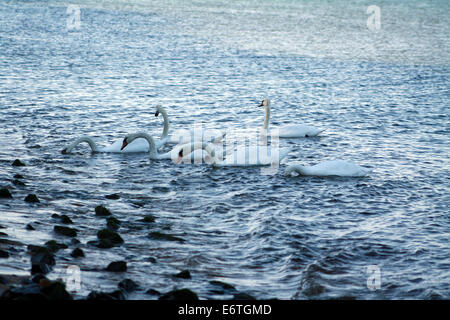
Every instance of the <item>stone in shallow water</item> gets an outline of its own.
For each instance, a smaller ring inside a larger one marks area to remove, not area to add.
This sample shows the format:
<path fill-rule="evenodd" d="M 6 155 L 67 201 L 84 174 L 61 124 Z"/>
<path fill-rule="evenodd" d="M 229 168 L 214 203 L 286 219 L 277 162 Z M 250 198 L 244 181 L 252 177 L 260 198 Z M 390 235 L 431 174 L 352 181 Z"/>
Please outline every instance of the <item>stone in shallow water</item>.
<path fill-rule="evenodd" d="M 69 247 L 66 244 L 62 243 L 58 243 L 58 242 L 54 240 L 50 240 L 45 243 L 45 247 L 49 249 L 50 252 L 56 252 L 61 249 L 65 249 Z"/>
<path fill-rule="evenodd" d="M 174 276 L 178 278 L 189 279 L 191 279 L 191 276 L 189 271 L 188 270 L 184 270 L 179 273 L 175 275 Z"/>
<path fill-rule="evenodd" d="M 141 288 L 140 287 L 137 283 L 130 279 L 123 279 L 118 285 L 119 288 L 122 289 L 127 292 L 132 292 L 137 290 Z"/>
<path fill-rule="evenodd" d="M 62 226 L 54 226 L 54 232 L 58 233 L 58 234 L 70 237 L 76 237 L 77 235 L 77 230 L 73 228 Z"/>
<path fill-rule="evenodd" d="M 24 200 L 25 202 L 32 203 L 39 203 L 40 201 L 36 195 L 34 194 L 29 194 L 29 196 L 28 194 Z"/>
<path fill-rule="evenodd" d="M 26 225 L 26 230 L 32 231 L 36 229 L 31 225 L 33 224 L 30 223 Z"/>
<path fill-rule="evenodd" d="M 124 241 L 120 235 L 116 232 L 108 229 L 102 229 L 97 232 L 97 235 L 98 239 L 103 240 L 108 240 L 114 244 L 120 244 L 124 243 Z"/>
<path fill-rule="evenodd" d="M 115 261 L 113 262 L 112 262 L 107 266 L 105 270 L 111 272 L 123 272 L 127 271 L 127 265 L 125 261 Z"/>
<path fill-rule="evenodd" d="M 0 248 L 0 258 L 6 259 L 9 258 L 9 254 L 8 251 L 2 250 Z"/>
<path fill-rule="evenodd" d="M 196 293 L 186 288 L 182 289 L 176 290 L 174 290 L 167 293 L 160 297 L 159 296 L 159 300 L 183 300 L 187 301 L 198 300 L 198 297 Z"/>
<path fill-rule="evenodd" d="M 152 288 L 148 289 L 145 293 L 149 295 L 155 295 L 160 296 L 161 294 L 160 292 L 154 289 L 150 289 Z"/>
<path fill-rule="evenodd" d="M 120 198 L 120 197 L 119 195 L 115 193 L 115 194 L 106 195 L 105 198 L 113 200 L 116 200 Z"/>
<path fill-rule="evenodd" d="M 96 217 L 97 216 L 110 216 L 111 214 L 111 213 L 108 209 L 103 206 L 100 205 L 95 208 Z"/>
<path fill-rule="evenodd" d="M 108 300 L 126 300 L 126 296 L 122 290 L 117 290 L 110 293 L 108 293 L 93 291 L 88 295 L 86 299 L 89 300 L 107 301 Z"/>
<path fill-rule="evenodd" d="M 41 253 L 34 254 L 31 258 L 31 274 L 42 273 L 40 274 L 45 274 L 49 273 L 52 269 L 51 266 L 55 265 L 55 262 L 54 255 L 49 253 L 39 252 Z"/>
<path fill-rule="evenodd" d="M 156 232 L 150 232 L 148 236 L 150 239 L 159 240 L 173 241 L 184 242 L 185 240 L 181 238 L 169 234 L 165 234 L 160 232 L 154 231 Z"/>
<path fill-rule="evenodd" d="M 7 188 L 1 188 L 0 191 L 0 198 L 12 198 L 12 194 L 10 192 Z"/>
<path fill-rule="evenodd" d="M 12 166 L 25 166 L 25 164 L 20 160 L 19 159 L 15 159 L 12 164 Z"/>
<path fill-rule="evenodd" d="M 231 300 L 257 300 L 254 297 L 246 293 L 240 292 L 238 293 L 237 293 L 233 295 L 233 299 Z"/>
<path fill-rule="evenodd" d="M 59 218 L 61 222 L 61 223 L 68 224 L 73 224 L 73 221 L 68 216 L 63 214 L 64 215 L 59 216 Z"/>
<path fill-rule="evenodd" d="M 75 258 L 81 257 L 85 257 L 85 255 L 82 249 L 78 248 L 76 248 L 72 251 L 71 256 Z"/>

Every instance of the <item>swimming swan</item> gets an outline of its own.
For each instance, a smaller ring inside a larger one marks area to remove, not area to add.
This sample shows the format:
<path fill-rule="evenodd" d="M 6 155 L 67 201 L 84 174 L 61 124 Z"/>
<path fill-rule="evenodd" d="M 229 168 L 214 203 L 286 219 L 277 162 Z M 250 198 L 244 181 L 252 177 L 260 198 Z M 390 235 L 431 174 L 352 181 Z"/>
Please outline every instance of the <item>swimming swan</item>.
<path fill-rule="evenodd" d="M 301 125 L 290 125 L 278 127 L 279 138 L 288 138 L 307 137 L 311 137 L 315 136 L 324 131 L 324 129 L 319 129 L 315 127 L 306 125 L 299 124 Z M 261 103 L 258 107 L 263 106 L 265 107 L 265 117 L 263 125 L 263 132 L 267 132 L 269 128 L 270 114 L 270 100 L 266 98 Z"/>
<path fill-rule="evenodd" d="M 149 152 L 149 144 L 147 140 L 143 139 L 138 139 L 129 144 L 126 149 L 120 148 L 122 147 L 123 139 L 118 140 L 111 145 L 107 147 L 99 147 L 89 136 L 84 136 L 79 138 L 62 150 L 62 154 L 67 154 L 71 153 L 74 148 L 79 144 L 84 142 L 88 143 L 91 148 L 91 152 L 114 153 L 126 153 Z M 160 140 L 155 141 L 155 147 L 159 149 L 166 144 L 169 139 L 168 136 L 168 118 L 164 111 L 163 115 L 165 124 L 162 135 Z M 163 110 L 161 105 L 156 105 L 156 111 L 155 116 L 159 115 L 160 110 Z"/>
<path fill-rule="evenodd" d="M 176 131 L 168 137 L 169 125 L 169 121 L 167 113 L 162 106 L 158 105 L 158 109 L 154 116 L 158 116 L 161 112 L 164 118 L 164 130 L 162 135 L 161 140 L 167 139 L 166 141 L 170 143 L 180 144 L 191 143 L 192 136 L 194 138 L 194 142 L 209 142 L 216 143 L 221 141 L 225 135 L 225 133 L 219 130 L 198 128 L 192 129 L 181 129 Z"/>
<path fill-rule="evenodd" d="M 127 148 L 131 143 L 137 139 L 145 139 L 150 147 L 149 151 L 150 153 L 150 159 L 156 160 L 163 159 L 172 159 L 174 162 L 178 160 L 180 150 L 182 150 L 185 145 L 176 146 L 175 148 L 168 152 L 160 154 L 158 153 L 155 141 L 151 136 L 146 133 L 140 132 L 136 133 L 130 134 L 123 139 L 121 149 Z M 203 161 L 207 162 L 210 161 L 208 154 L 204 154 L 202 150 L 195 150 L 195 152 L 186 153 L 186 156 L 181 159 L 186 161 L 188 159 L 192 161 Z"/>
<path fill-rule="evenodd" d="M 293 171 L 300 175 L 311 176 L 330 176 L 353 177 L 361 177 L 366 175 L 371 172 L 371 170 L 357 165 L 352 162 L 340 160 L 330 160 L 311 166 L 307 167 L 299 165 L 291 165 L 287 167 L 285 171 L 285 175 L 290 175 Z"/>
<path fill-rule="evenodd" d="M 214 148 L 211 144 L 205 143 L 192 143 L 190 144 L 184 144 L 178 154 L 178 158 L 176 163 L 180 163 L 187 153 L 200 149 L 206 151 L 209 155 L 211 161 L 209 163 L 213 166 L 217 167 L 238 166 L 265 166 L 279 163 L 291 150 L 291 148 L 281 148 L 281 149 L 265 146 L 244 146 L 236 148 L 232 153 L 223 155 L 222 159 L 218 158 Z"/>

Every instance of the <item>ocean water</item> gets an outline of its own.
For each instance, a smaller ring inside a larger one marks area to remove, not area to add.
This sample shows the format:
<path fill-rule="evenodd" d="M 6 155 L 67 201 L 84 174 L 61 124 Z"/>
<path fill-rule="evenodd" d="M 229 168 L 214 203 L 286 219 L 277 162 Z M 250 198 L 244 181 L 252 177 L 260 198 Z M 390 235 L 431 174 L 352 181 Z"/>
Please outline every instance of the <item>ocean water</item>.
<path fill-rule="evenodd" d="M 450 67 L 450 5 L 448 1 L 380 1 L 380 29 L 367 24 L 370 1 L 75 1 L 1 1 L 0 9 L 0 186 L 11 189 L 13 200 L 0 199 L 0 225 L 4 227 L 0 248 L 10 251 L 9 259 L 0 259 L 0 274 L 28 274 L 31 266 L 25 246 L 55 239 L 70 246 L 56 254 L 56 266 L 48 277 L 67 279 L 67 266 L 80 267 L 81 286 L 74 294 L 80 299 L 93 290 L 111 291 L 124 277 L 134 279 L 144 289 L 152 288 L 164 293 L 174 288 L 191 288 L 202 299 L 229 299 L 231 294 L 219 294 L 209 280 L 223 281 L 259 299 L 319 299 L 342 298 L 371 299 L 450 299 L 449 133 Z M 155 106 L 162 103 L 169 115 L 172 129 L 189 128 L 196 125 L 229 131 L 261 127 L 265 112 L 256 106 L 266 97 L 272 100 L 271 126 L 304 123 L 326 129 L 318 138 L 280 139 L 280 146 L 293 148 L 274 175 L 262 175 L 259 167 L 213 168 L 205 164 L 175 164 L 169 160 L 151 161 L 147 154 L 91 154 L 86 146 L 80 146 L 72 155 L 61 155 L 62 148 L 79 136 L 88 135 L 104 147 L 130 133 L 141 130 L 159 137 L 163 126 L 161 118 L 154 118 Z M 331 178 L 284 176 L 284 169 L 291 164 L 311 165 L 334 159 L 350 160 L 374 171 L 364 178 Z M 122 222 L 119 232 L 126 242 L 121 246 L 103 251 L 87 244 L 106 223 L 94 215 L 94 207 L 104 204 Z M 80 245 L 53 233 L 54 213 L 68 215 L 74 222 Z M 128 272 L 113 274 L 103 271 L 108 262 L 126 259 Z M 147 234 L 158 231 L 184 238 L 183 243 L 150 239 Z M 84 249 L 87 258 L 74 259 L 69 254 L 75 246 Z M 35 193 L 42 202 L 32 205 L 22 201 L 28 193 Z M 180 279 L 172 276 L 187 268 L 193 279 Z M 129 299 L 157 299 L 137 290 Z M 24 187 L 13 183 L 14 174 L 22 174 Z M 156 223 L 139 222 L 147 214 L 155 215 Z M 25 167 L 10 166 L 16 157 L 26 163 Z M 119 193 L 119 200 L 105 199 L 105 195 Z M 32 223 L 36 231 L 25 231 L 25 224 Z M 378 287 L 367 286 L 376 275 Z M 72 19 L 79 8 L 79 19 Z"/>

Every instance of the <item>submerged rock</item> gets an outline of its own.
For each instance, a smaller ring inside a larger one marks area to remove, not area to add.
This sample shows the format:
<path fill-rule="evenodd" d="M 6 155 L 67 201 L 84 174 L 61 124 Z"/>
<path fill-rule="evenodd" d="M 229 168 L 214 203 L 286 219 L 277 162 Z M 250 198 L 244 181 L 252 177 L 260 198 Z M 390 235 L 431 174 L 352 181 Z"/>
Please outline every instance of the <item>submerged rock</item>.
<path fill-rule="evenodd" d="M 105 270 L 111 272 L 123 272 L 127 271 L 127 265 L 125 261 L 114 261 L 116 262 L 111 262 L 106 268 Z"/>
<path fill-rule="evenodd" d="M 160 296 L 161 294 L 160 292 L 154 289 L 150 289 L 152 288 L 149 289 L 144 293 L 150 295 L 155 295 Z"/>
<path fill-rule="evenodd" d="M 141 288 L 140 287 L 137 283 L 130 279 L 123 279 L 118 285 L 119 288 L 122 289 L 127 292 L 132 292 L 137 290 Z"/>
<path fill-rule="evenodd" d="M 156 232 L 150 232 L 148 236 L 150 239 L 159 240 L 173 241 L 184 242 L 185 240 L 181 238 L 169 234 L 165 234 L 160 232 L 154 231 Z"/>
<path fill-rule="evenodd" d="M 11 182 L 15 185 L 18 186 L 25 186 L 25 183 L 17 179 L 15 179 Z"/>
<path fill-rule="evenodd" d="M 50 240 L 45 243 L 45 247 L 49 249 L 49 251 L 53 253 L 56 252 L 61 249 L 65 249 L 69 247 L 67 245 L 62 243 L 58 243 L 58 242 L 54 240 Z"/>
<path fill-rule="evenodd" d="M 179 273 L 175 275 L 174 276 L 178 278 L 189 279 L 191 279 L 191 276 L 189 271 L 188 270 L 184 270 Z"/>
<path fill-rule="evenodd" d="M 50 300 L 72 300 L 72 296 L 67 292 L 65 286 L 62 282 L 58 281 L 42 281 L 42 278 L 40 282 L 41 292 Z"/>
<path fill-rule="evenodd" d="M 97 216 L 110 216 L 111 214 L 111 213 L 108 209 L 101 205 L 100 205 L 95 208 L 96 217 Z"/>
<path fill-rule="evenodd" d="M 19 159 L 15 159 L 12 164 L 12 166 L 25 166 L 25 164 L 20 160 Z"/>
<path fill-rule="evenodd" d="M 186 288 L 183 289 L 175 290 L 174 290 L 167 293 L 160 297 L 159 296 L 159 300 L 185 300 L 190 301 L 195 300 L 199 300 L 197 294 L 194 292 Z"/>
<path fill-rule="evenodd" d="M 257 299 L 252 296 L 246 293 L 240 292 L 238 293 L 237 293 L 233 295 L 233 299 L 231 300 L 255 300 Z"/>
<path fill-rule="evenodd" d="M 42 300 L 40 301 L 49 300 L 72 300 L 72 296 L 66 291 L 64 284 L 58 281 L 51 281 L 43 276 L 39 278 L 39 282 L 35 281 L 31 281 L 17 287 L 12 287 L 7 290 L 2 294 L 1 299 L 8 300 Z"/>
<path fill-rule="evenodd" d="M 70 237 L 76 237 L 77 235 L 77 230 L 73 228 L 62 226 L 54 226 L 54 232 L 58 233 L 58 234 Z"/>
<path fill-rule="evenodd" d="M 85 255 L 82 249 L 78 248 L 76 248 L 72 251 L 71 256 L 75 258 L 81 257 L 85 257 Z"/>
<path fill-rule="evenodd" d="M 9 252 L 4 250 L 0 249 L 0 258 L 6 259 L 9 258 Z"/>
<path fill-rule="evenodd" d="M 101 292 L 93 291 L 88 295 L 86 299 L 89 300 L 105 301 L 110 300 L 126 300 L 126 296 L 122 290 L 117 290 L 110 293 L 105 293 Z"/>
<path fill-rule="evenodd" d="M 20 174 L 16 174 L 12 177 L 15 179 L 25 179 L 23 178 L 25 177 Z"/>
<path fill-rule="evenodd" d="M 12 198 L 12 194 L 10 192 L 7 188 L 1 188 L 0 191 L 0 198 Z"/>
<path fill-rule="evenodd" d="M 237 293 L 237 291 L 234 286 L 220 281 L 214 280 L 208 282 L 214 287 L 212 290 L 209 291 L 215 294 L 232 294 Z"/>
<path fill-rule="evenodd" d="M 108 228 L 115 231 L 119 229 L 120 227 L 121 222 L 118 219 L 114 217 L 108 217 L 107 220 L 107 228 Z"/>
<path fill-rule="evenodd" d="M 114 194 L 106 195 L 105 198 L 113 200 L 116 200 L 120 198 L 119 194 L 115 194 L 117 193 Z"/>
<path fill-rule="evenodd" d="M 142 222 L 151 223 L 155 222 L 155 217 L 152 215 L 147 215 L 141 220 L 140 221 Z"/>
<path fill-rule="evenodd" d="M 60 219 L 61 223 L 66 224 L 73 224 L 73 221 L 66 215 L 64 214 L 58 217 Z"/>
<path fill-rule="evenodd" d="M 106 240 L 111 242 L 113 244 L 118 245 L 124 243 L 124 241 L 120 235 L 116 232 L 108 229 L 101 229 L 103 230 L 99 230 L 97 234 L 98 239 L 102 240 Z"/>
<path fill-rule="evenodd" d="M 25 197 L 24 201 L 30 203 L 39 203 L 40 201 L 36 195 L 34 194 L 30 194 Z"/>
<path fill-rule="evenodd" d="M 45 274 L 49 273 L 52 269 L 51 266 L 55 265 L 55 262 L 54 255 L 50 253 L 41 252 L 34 254 L 31 258 L 31 274 L 36 274 L 38 273 Z"/>
<path fill-rule="evenodd" d="M 33 224 L 30 223 L 26 225 L 26 230 L 32 231 L 36 229 L 31 225 Z"/>

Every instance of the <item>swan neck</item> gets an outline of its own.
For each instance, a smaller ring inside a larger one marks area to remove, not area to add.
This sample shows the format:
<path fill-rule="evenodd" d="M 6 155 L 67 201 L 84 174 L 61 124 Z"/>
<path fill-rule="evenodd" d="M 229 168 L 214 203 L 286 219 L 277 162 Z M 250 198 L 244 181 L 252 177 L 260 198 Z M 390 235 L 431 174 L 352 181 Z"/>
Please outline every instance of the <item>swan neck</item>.
<path fill-rule="evenodd" d="M 299 174 L 304 174 L 305 172 L 305 167 L 301 165 L 290 165 L 292 166 L 288 166 L 286 170 L 286 174 L 291 174 L 289 173 L 295 172 Z"/>
<path fill-rule="evenodd" d="M 132 136 L 132 137 L 128 139 L 130 141 L 127 143 L 131 143 L 134 140 L 138 138 L 144 138 L 149 144 L 149 148 L 150 158 L 157 158 L 158 156 L 158 154 L 154 139 L 149 135 L 146 133 L 140 132 L 142 133 L 137 133 L 133 135 Z"/>
<path fill-rule="evenodd" d="M 163 132 L 161 138 L 161 140 L 165 139 L 168 135 L 169 127 L 169 119 L 166 110 L 161 106 L 160 105 L 159 110 L 163 117 L 164 121 L 164 125 Z"/>
<path fill-rule="evenodd" d="M 89 137 L 86 136 L 84 137 L 79 138 L 76 140 L 65 149 L 66 153 L 71 153 L 71 152 L 75 147 L 84 142 L 88 143 L 89 147 L 90 147 L 92 152 L 97 152 L 98 150 L 98 148 L 95 142 Z"/>
<path fill-rule="evenodd" d="M 263 107 L 265 107 L 265 117 L 263 125 L 263 129 L 266 130 L 268 129 L 270 118 L 270 108 L 269 104 L 267 104 Z"/>

